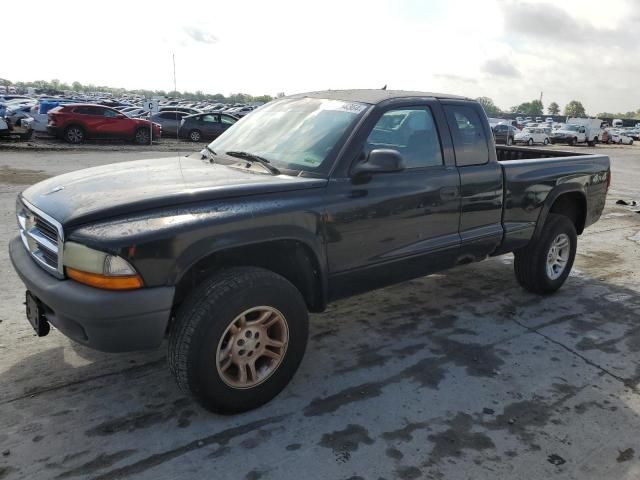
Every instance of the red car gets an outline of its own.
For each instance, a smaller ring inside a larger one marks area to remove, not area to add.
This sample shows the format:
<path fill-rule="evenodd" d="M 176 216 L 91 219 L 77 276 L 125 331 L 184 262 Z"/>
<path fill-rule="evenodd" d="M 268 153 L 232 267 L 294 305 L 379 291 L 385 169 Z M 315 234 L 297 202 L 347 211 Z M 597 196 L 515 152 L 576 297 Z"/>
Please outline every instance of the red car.
<path fill-rule="evenodd" d="M 69 143 L 78 144 L 89 138 L 114 138 L 130 140 L 138 144 L 149 144 L 150 124 L 148 120 L 128 117 L 114 109 L 102 105 L 82 104 L 67 104 L 54 108 L 48 112 L 48 123 L 47 130 L 49 134 L 63 139 Z M 161 126 L 153 122 L 153 139 L 161 138 Z"/>

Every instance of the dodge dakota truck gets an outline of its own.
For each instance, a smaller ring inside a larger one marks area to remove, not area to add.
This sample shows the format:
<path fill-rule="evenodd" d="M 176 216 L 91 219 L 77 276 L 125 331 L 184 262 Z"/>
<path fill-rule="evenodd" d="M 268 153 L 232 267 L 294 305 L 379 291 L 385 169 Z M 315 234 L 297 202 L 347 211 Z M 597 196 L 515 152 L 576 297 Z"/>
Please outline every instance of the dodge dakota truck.
<path fill-rule="evenodd" d="M 50 325 L 77 342 L 102 351 L 124 352 L 158 347 L 168 338 L 168 365 L 181 387 L 211 411 L 236 412 L 255 408 L 276 396 L 290 381 L 303 357 L 308 337 L 308 312 L 322 312 L 331 301 L 489 257 L 514 252 L 515 277 L 524 289 L 543 295 L 556 291 L 567 279 L 576 255 L 577 237 L 601 216 L 611 178 L 608 156 L 495 145 L 487 119 L 479 103 L 467 98 L 429 93 L 377 90 L 349 90 L 300 94 L 272 101 L 236 123 L 203 150 L 188 156 L 121 163 L 67 173 L 26 188 L 17 198 L 18 235 L 10 244 L 10 259 L 26 287 L 26 316 L 38 335 L 47 335 Z"/>

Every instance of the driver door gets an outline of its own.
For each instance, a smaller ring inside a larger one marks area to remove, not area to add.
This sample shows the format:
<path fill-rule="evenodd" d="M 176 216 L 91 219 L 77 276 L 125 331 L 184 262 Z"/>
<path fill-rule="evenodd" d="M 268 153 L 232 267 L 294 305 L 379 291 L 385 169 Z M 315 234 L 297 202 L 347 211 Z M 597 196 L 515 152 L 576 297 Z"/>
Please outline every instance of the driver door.
<path fill-rule="evenodd" d="M 339 200 L 329 205 L 325 222 L 331 298 L 339 298 L 355 293 L 425 275 L 454 265 L 459 252 L 460 238 L 458 231 L 460 212 L 460 178 L 453 158 L 449 134 L 437 125 L 446 125 L 439 103 L 427 100 L 424 104 L 391 107 L 381 111 L 369 124 L 358 161 L 363 161 L 373 149 L 392 149 L 401 153 L 406 168 L 399 172 L 371 174 L 363 177 L 332 178 L 327 191 L 328 198 Z"/>

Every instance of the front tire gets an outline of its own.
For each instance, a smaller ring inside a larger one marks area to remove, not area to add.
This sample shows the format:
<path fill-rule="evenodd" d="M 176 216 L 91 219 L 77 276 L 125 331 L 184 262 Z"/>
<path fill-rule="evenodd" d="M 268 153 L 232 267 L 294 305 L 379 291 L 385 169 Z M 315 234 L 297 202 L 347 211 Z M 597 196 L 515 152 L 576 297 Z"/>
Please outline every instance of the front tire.
<path fill-rule="evenodd" d="M 573 223 L 567 216 L 549 213 L 539 238 L 525 247 L 514 252 L 515 257 L 514 266 L 515 274 L 519 284 L 525 289 L 533 293 L 542 294 L 548 294 L 557 291 L 565 282 L 571 270 L 575 257 L 577 246 L 577 234 Z"/>
<path fill-rule="evenodd" d="M 549 143 L 549 139 L 547 138 L 545 138 L 543 143 L 545 144 L 543 145 L 548 145 Z"/>
<path fill-rule="evenodd" d="M 261 268 L 241 267 L 227 270 L 214 275 L 207 280 L 182 303 L 177 312 L 175 325 L 170 335 L 168 355 L 170 368 L 182 390 L 190 392 L 201 405 L 214 412 L 231 413 L 253 409 L 269 401 L 284 389 L 294 375 L 304 355 L 308 333 L 308 315 L 305 302 L 298 289 L 282 276 Z"/>
<path fill-rule="evenodd" d="M 150 133 L 148 129 L 144 128 L 139 128 L 136 132 L 134 138 L 134 143 L 138 145 L 148 145 L 150 142 Z"/>
<path fill-rule="evenodd" d="M 193 130 L 189 132 L 189 139 L 193 142 L 200 142 L 202 139 L 202 135 L 200 131 L 196 129 Z"/>
<path fill-rule="evenodd" d="M 532 146 L 534 142 L 532 138 L 530 138 L 527 143 L 528 143 L 529 146 Z"/>

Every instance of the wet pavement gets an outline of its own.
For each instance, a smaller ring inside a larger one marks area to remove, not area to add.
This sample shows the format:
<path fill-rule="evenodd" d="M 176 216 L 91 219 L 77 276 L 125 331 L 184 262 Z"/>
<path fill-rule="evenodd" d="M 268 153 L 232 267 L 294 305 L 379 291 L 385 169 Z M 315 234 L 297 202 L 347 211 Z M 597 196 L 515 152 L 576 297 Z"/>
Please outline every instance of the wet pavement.
<path fill-rule="evenodd" d="M 581 236 L 574 271 L 558 294 L 543 298 L 523 291 L 514 280 L 512 256 L 507 255 L 338 302 L 322 315 L 313 315 L 307 354 L 294 380 L 274 401 L 255 411 L 231 417 L 207 413 L 180 392 L 166 368 L 165 350 L 131 354 L 104 354 L 76 345 L 55 330 L 46 338 L 35 338 L 24 316 L 24 289 L 10 266 L 6 246 L 17 230 L 13 212 L 16 192 L 43 177 L 83 167 L 136 158 L 150 158 L 153 153 L 62 153 L 0 152 L 0 269 L 5 282 L 0 294 L 0 479 L 174 479 L 179 478 L 252 479 L 512 479 L 517 478 L 634 479 L 640 477 L 640 256 L 640 208 L 615 204 L 617 199 L 640 200 L 640 147 L 597 147 L 612 156 L 613 182 L 603 218 Z"/>

